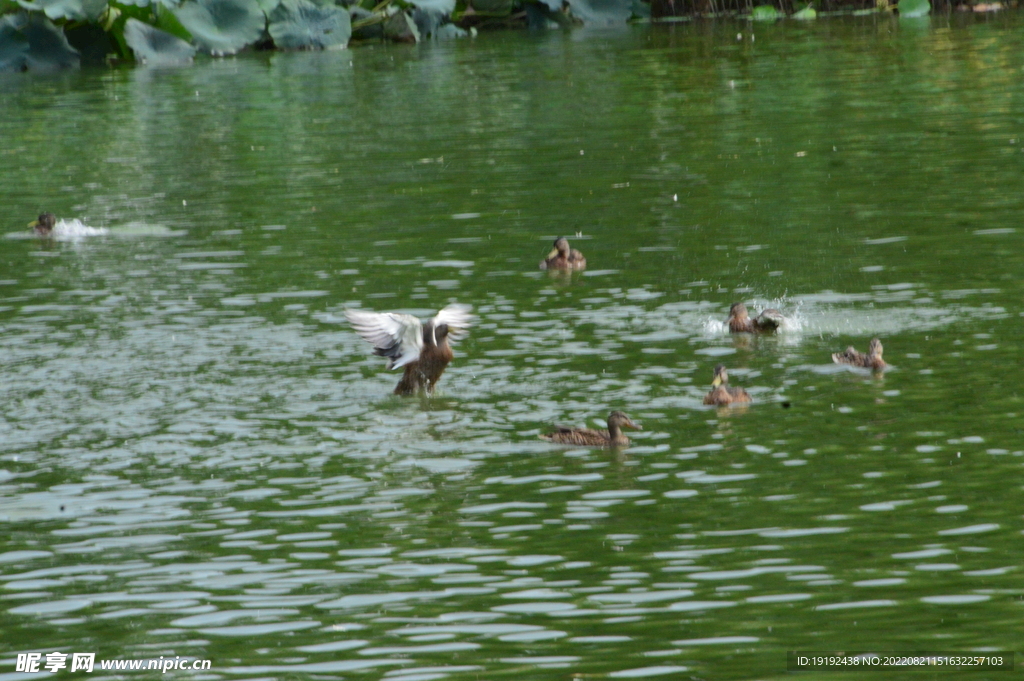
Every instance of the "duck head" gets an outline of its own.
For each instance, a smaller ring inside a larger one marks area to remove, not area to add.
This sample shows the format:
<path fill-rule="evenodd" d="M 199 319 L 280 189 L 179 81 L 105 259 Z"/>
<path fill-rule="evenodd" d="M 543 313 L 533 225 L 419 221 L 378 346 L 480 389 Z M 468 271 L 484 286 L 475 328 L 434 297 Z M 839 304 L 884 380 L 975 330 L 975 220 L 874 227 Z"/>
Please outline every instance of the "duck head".
<path fill-rule="evenodd" d="M 30 223 L 29 226 L 38 234 L 46 236 L 50 234 L 54 228 L 56 223 L 56 218 L 54 214 L 50 212 L 44 212 L 39 215 L 38 219 Z"/>
<path fill-rule="evenodd" d="M 567 258 L 570 251 L 570 247 L 567 239 L 563 237 L 560 237 L 554 241 L 553 248 L 547 257 L 548 261 L 558 255 Z"/>
<path fill-rule="evenodd" d="M 637 430 L 642 430 L 641 426 L 633 422 L 628 415 L 620 411 L 614 411 L 609 416 L 607 422 L 610 430 L 618 430 L 622 428 L 627 428 Z"/>
<path fill-rule="evenodd" d="M 740 320 L 746 320 L 749 315 L 744 303 L 738 302 L 731 305 L 730 310 L 730 318 L 734 318 Z"/>

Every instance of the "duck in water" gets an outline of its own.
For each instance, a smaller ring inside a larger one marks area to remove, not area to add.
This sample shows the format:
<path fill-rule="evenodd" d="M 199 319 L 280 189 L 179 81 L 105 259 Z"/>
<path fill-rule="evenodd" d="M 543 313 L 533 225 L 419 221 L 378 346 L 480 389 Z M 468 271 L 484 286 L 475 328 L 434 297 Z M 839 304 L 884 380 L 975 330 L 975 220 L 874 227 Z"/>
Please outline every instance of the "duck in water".
<path fill-rule="evenodd" d="M 546 259 L 540 263 L 540 269 L 545 270 L 581 270 L 586 268 L 586 259 L 580 251 L 575 249 L 570 249 L 569 242 L 563 236 L 554 241 L 552 252 L 551 250 Z"/>
<path fill-rule="evenodd" d="M 750 403 L 752 400 L 749 394 L 742 388 L 728 386 L 728 377 L 725 365 L 719 364 L 714 369 L 712 385 L 712 390 L 703 398 L 703 404 L 708 405 L 717 405 L 722 406 L 737 403 Z"/>
<path fill-rule="evenodd" d="M 747 309 L 743 303 L 738 302 L 732 304 L 728 318 L 726 322 L 731 333 L 774 333 L 785 320 L 781 312 L 776 309 L 771 308 L 763 310 L 758 316 L 753 319 L 749 318 Z"/>
<path fill-rule="evenodd" d="M 49 236 L 51 235 L 56 224 L 56 216 L 50 212 L 44 212 L 39 215 L 38 219 L 30 223 L 29 227 L 33 228 L 36 234 L 43 236 Z"/>
<path fill-rule="evenodd" d="M 628 447 L 630 443 L 629 439 L 622 433 L 622 428 L 642 430 L 641 426 L 637 425 L 624 413 L 620 411 L 612 411 L 607 420 L 608 430 L 601 430 L 582 428 L 575 428 L 560 427 L 553 433 L 540 435 L 541 438 L 554 443 L 573 446 L 600 447 Z"/>
<path fill-rule="evenodd" d="M 359 335 L 373 345 L 375 354 L 388 358 L 387 369 L 405 368 L 404 373 L 393 393 L 399 395 L 411 395 L 422 391 L 432 395 L 437 382 L 454 356 L 447 339 L 457 340 L 465 334 L 472 322 L 471 307 L 467 305 L 451 304 L 439 311 L 436 316 L 424 323 L 412 315 L 397 313 L 379 313 L 353 309 L 345 310 L 345 316 Z"/>
<path fill-rule="evenodd" d="M 837 352 L 832 354 L 832 359 L 835 363 L 867 368 L 877 371 L 883 369 L 887 366 L 886 362 L 882 359 L 883 347 L 880 339 L 875 338 L 870 341 L 867 354 L 859 352 L 851 346 L 842 352 Z"/>

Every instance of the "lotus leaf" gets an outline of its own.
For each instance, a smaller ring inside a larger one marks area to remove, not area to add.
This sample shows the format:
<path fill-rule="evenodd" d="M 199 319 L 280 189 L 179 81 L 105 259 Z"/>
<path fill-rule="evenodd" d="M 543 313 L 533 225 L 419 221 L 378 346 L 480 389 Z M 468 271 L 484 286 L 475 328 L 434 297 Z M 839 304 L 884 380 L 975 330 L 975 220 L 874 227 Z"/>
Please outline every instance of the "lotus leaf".
<path fill-rule="evenodd" d="M 389 39 L 396 42 L 418 42 L 420 37 L 418 29 L 415 23 L 407 13 L 403 11 L 398 11 L 389 17 L 384 23 L 384 36 Z"/>
<path fill-rule="evenodd" d="M 537 0 L 536 3 L 527 3 L 526 8 L 529 12 L 531 5 L 538 5 L 547 9 L 553 12 L 557 12 L 561 10 L 562 6 L 562 0 Z"/>
<path fill-rule="evenodd" d="M 0 17 L 0 70 L 6 71 L 43 70 L 53 70 L 78 67 L 80 63 L 79 55 L 69 44 L 62 31 L 43 16 L 20 13 Z"/>
<path fill-rule="evenodd" d="M 268 18 L 273 11 L 281 4 L 281 0 L 256 0 L 261 9 Z"/>
<path fill-rule="evenodd" d="M 535 2 L 527 2 L 524 6 L 528 27 L 532 30 L 537 30 L 562 27 L 568 29 L 572 27 L 573 23 L 572 19 L 568 14 L 561 11 L 551 9 L 546 0 Z M 551 0 L 553 4 L 562 2 L 560 0 Z"/>
<path fill-rule="evenodd" d="M 632 16 L 632 0 L 567 0 L 572 13 L 586 24 L 601 25 L 622 25 Z"/>
<path fill-rule="evenodd" d="M 136 59 L 140 62 L 152 65 L 167 65 L 188 63 L 192 61 L 196 51 L 195 47 L 171 34 L 132 18 L 126 22 L 124 32 L 126 42 L 135 54 Z"/>
<path fill-rule="evenodd" d="M 469 33 L 465 30 L 458 27 L 451 23 L 447 23 L 439 27 L 432 33 L 432 37 L 437 40 L 445 40 L 461 38 L 469 36 Z"/>
<path fill-rule="evenodd" d="M 633 16 L 642 19 L 651 19 L 651 8 L 649 4 L 640 0 L 633 0 L 631 7 Z"/>
<path fill-rule="evenodd" d="M 456 5 L 455 0 L 410 0 L 413 7 L 412 17 L 421 35 L 425 36 L 433 34 L 436 29 L 443 24 L 455 9 Z"/>
<path fill-rule="evenodd" d="M 21 71 L 27 68 L 25 56 L 28 51 L 28 42 L 22 31 L 23 25 L 26 20 L 24 14 L 0 16 L 0 71 Z"/>
<path fill-rule="evenodd" d="M 419 9 L 434 12 L 444 15 L 450 14 L 455 10 L 456 4 L 456 0 L 410 0 L 409 4 Z"/>
<path fill-rule="evenodd" d="M 510 15 L 514 4 L 514 0 L 470 0 L 470 4 L 476 12 L 494 16 L 505 16 Z"/>
<path fill-rule="evenodd" d="M 118 4 L 122 6 L 127 6 L 148 7 L 153 6 L 154 8 L 161 6 L 171 9 L 176 9 L 180 4 L 180 0 L 117 0 Z"/>
<path fill-rule="evenodd" d="M 64 34 L 70 44 L 79 54 L 81 63 L 89 65 L 105 65 L 109 55 L 117 53 L 119 50 L 112 34 L 99 25 L 91 23 L 81 23 L 64 27 Z M 116 8 L 110 8 L 116 12 Z"/>
<path fill-rule="evenodd" d="M 263 35 L 266 19 L 256 0 L 198 0 L 182 3 L 174 13 L 183 26 L 189 31 L 199 48 L 214 55 L 224 55 L 233 54 L 256 41 Z"/>
<path fill-rule="evenodd" d="M 425 11 L 418 8 L 412 8 L 411 13 L 411 17 L 416 26 L 418 31 L 421 36 L 430 36 L 445 20 L 445 16 L 441 14 Z"/>
<path fill-rule="evenodd" d="M 774 21 L 780 18 L 781 15 L 775 7 L 771 5 L 760 5 L 754 7 L 752 10 L 751 18 L 756 21 Z"/>
<path fill-rule="evenodd" d="M 379 20 L 378 16 L 367 10 L 358 6 L 354 6 L 350 8 L 350 19 L 352 23 L 352 39 L 360 40 L 383 39 L 383 22 Z"/>
<path fill-rule="evenodd" d="M 152 22 L 154 26 L 189 43 L 193 39 L 188 30 L 182 25 L 174 13 L 173 8 L 166 5 L 164 1 L 157 5 L 154 5 L 154 9 L 156 20 Z M 136 16 L 139 19 L 143 21 L 144 17 Z M 143 23 L 149 23 L 147 20 Z"/>
<path fill-rule="evenodd" d="M 36 0 L 32 2 L 25 0 L 18 0 L 19 4 L 26 9 L 34 11 L 42 11 L 50 20 L 66 19 L 80 21 L 95 21 L 107 9 L 107 0 Z"/>
<path fill-rule="evenodd" d="M 931 6 L 928 0 L 899 0 L 897 7 L 900 17 L 910 18 L 927 16 L 930 12 Z"/>
<path fill-rule="evenodd" d="M 283 0 L 269 16 L 268 30 L 276 46 L 283 49 L 321 49 L 346 46 L 351 35 L 351 22 L 349 12 L 344 8 L 333 5 L 318 6 L 307 0 Z"/>

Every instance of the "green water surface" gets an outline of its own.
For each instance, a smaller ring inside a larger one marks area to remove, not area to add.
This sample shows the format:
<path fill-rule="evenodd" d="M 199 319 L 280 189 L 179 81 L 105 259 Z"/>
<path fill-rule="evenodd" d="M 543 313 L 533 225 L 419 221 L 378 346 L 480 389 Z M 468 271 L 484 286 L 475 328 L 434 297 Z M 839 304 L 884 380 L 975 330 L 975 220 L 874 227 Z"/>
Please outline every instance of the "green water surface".
<path fill-rule="evenodd" d="M 1020 339 L 1024 262 L 1024 23 L 1009 14 L 925 19 L 834 18 L 811 24 L 698 23 L 604 31 L 483 34 L 473 41 L 205 60 L 188 68 L 95 70 L 0 79 L 0 539 L 0 680 L 15 679 L 16 652 L 97 652 L 97 659 L 197 657 L 212 660 L 209 673 L 177 672 L 178 678 L 443 679 L 786 678 L 786 650 L 1021 651 L 1023 414 Z M 346 306 L 426 315 L 452 301 L 473 305 L 478 320 L 431 399 L 391 397 L 397 377 L 343 321 Z M 557 423 L 594 426 L 618 408 L 644 425 L 628 451 L 559 448 L 537 438 Z M 733 301 L 780 308 L 791 321 L 776 337 L 730 337 L 722 324 Z M 880 337 L 891 369 L 879 377 L 831 364 L 830 353 Z M 718 410 L 700 404 L 717 362 L 754 397 L 749 408 Z M 589 270 L 567 277 L 540 272 L 538 263 L 561 234 L 587 255 Z M 44 209 L 108 234 L 40 241 L 24 225 Z M 804 675 L 823 678 L 935 678 L 938 672 L 907 672 Z M 969 678 L 1013 678 L 1010 672 L 973 672 Z"/>

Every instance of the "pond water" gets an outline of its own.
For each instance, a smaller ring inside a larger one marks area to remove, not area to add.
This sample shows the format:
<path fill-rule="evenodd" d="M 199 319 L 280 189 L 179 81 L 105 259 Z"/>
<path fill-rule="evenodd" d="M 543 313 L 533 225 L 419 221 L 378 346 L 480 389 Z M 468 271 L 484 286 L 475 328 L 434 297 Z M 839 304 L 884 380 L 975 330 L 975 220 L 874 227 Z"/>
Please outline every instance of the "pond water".
<path fill-rule="evenodd" d="M 16 678 L 16 652 L 95 652 L 98 659 L 209 658 L 212 670 L 186 678 L 568 679 L 654 677 L 732 679 L 783 677 L 787 650 L 1020 650 L 1022 464 L 1020 336 L 1024 262 L 1024 50 L 1017 16 L 952 16 L 913 21 L 870 17 L 772 25 L 705 23 L 599 31 L 482 34 L 475 41 L 221 59 L 175 70 L 125 69 L 4 78 L 0 114 L 0 263 L 0 443 L 0 679 Z M 431 399 L 392 397 L 397 377 L 343 321 L 346 306 L 427 314 L 453 301 L 473 305 L 477 321 Z M 598 426 L 616 408 L 643 424 L 628 450 L 566 449 L 538 439 L 555 424 Z M 732 302 L 780 308 L 791 320 L 776 337 L 730 337 L 722 323 Z M 830 353 L 880 337 L 892 369 L 877 376 L 831 364 Z M 719 361 L 754 398 L 749 408 L 720 410 L 700 404 Z M 537 265 L 561 234 L 587 255 L 589 270 L 566 277 L 541 272 Z M 94 230 L 44 242 L 24 225 L 43 209 Z"/>

